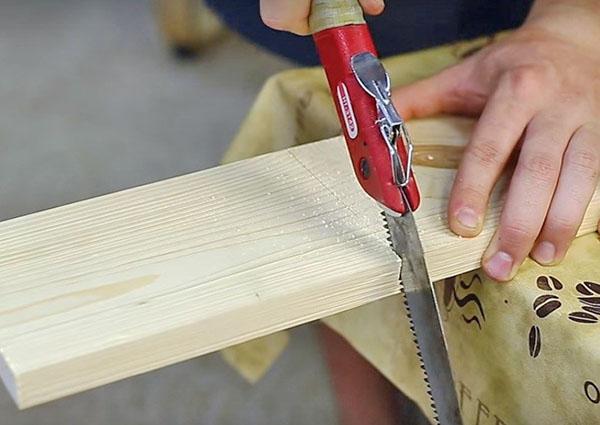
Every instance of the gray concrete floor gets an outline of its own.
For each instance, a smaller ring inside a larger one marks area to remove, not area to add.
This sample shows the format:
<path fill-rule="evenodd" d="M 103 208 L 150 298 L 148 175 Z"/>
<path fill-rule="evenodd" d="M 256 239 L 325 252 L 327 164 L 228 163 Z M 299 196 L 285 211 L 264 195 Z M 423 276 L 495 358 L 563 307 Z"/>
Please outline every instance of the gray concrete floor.
<path fill-rule="evenodd" d="M 149 0 L 0 0 L 0 219 L 5 219 L 216 165 L 267 76 L 291 66 L 233 36 L 205 51 L 198 61 L 178 64 L 168 53 L 155 28 Z M 306 327 L 296 330 L 290 346 L 261 382 L 250 387 L 215 354 L 189 361 L 22 412 L 17 411 L 5 390 L 0 387 L 0 425 L 214 424 L 333 424 L 336 417 L 326 371 L 311 329 Z"/>

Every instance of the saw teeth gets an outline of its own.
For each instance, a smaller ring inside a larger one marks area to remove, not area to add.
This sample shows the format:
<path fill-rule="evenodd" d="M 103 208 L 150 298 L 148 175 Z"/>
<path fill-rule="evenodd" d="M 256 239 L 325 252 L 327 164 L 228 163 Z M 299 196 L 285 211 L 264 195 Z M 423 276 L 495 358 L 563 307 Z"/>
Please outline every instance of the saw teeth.
<path fill-rule="evenodd" d="M 426 393 L 428 394 L 435 424 L 436 425 L 441 425 L 433 396 L 431 387 L 419 344 L 417 338 L 416 332 L 409 305 L 405 294 L 403 285 L 400 284 L 401 293 L 407 314 L 410 329 L 417 352 L 417 357 L 419 361 L 419 365 L 423 372 L 423 375 L 426 386 Z M 393 249 L 391 233 L 390 234 L 389 226 L 385 212 L 381 211 L 384 222 L 384 227 L 386 230 L 387 236 L 387 240 L 392 248 Z"/>
<path fill-rule="evenodd" d="M 390 232 L 389 225 L 387 221 L 387 216 L 386 218 L 385 212 L 381 212 L 381 214 L 383 218 L 384 223 L 383 226 L 386 231 L 387 235 L 386 239 L 388 242 L 391 248 L 393 249 L 392 241 L 392 237 Z"/>
<path fill-rule="evenodd" d="M 408 318 L 410 330 L 413 336 L 413 340 L 415 344 L 420 367 L 423 372 L 424 379 L 426 386 L 426 393 L 428 394 L 430 401 L 430 406 L 433 412 L 433 418 L 436 425 L 441 425 L 439 419 L 437 410 L 433 396 L 432 391 L 427 372 L 423 359 L 420 347 L 417 339 L 414 325 L 413 321 L 404 290 L 401 284 L 401 291 Z"/>

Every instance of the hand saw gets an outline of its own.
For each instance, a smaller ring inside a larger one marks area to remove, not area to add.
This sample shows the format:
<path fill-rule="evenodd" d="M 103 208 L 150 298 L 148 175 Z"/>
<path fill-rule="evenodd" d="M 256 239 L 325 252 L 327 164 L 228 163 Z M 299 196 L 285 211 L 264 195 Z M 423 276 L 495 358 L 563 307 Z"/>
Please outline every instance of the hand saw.
<path fill-rule="evenodd" d="M 424 372 L 434 416 L 439 425 L 461 425 L 462 421 L 435 294 L 427 270 L 422 247 L 413 214 L 421 202 L 411 165 L 413 146 L 403 121 L 391 101 L 389 76 L 380 62 L 361 8 L 357 0 L 313 0 L 309 21 L 320 59 L 325 70 L 356 176 L 362 188 L 383 207 L 384 226 L 389 230 L 389 240 L 395 253 L 401 258 L 400 280 L 422 368 Z"/>

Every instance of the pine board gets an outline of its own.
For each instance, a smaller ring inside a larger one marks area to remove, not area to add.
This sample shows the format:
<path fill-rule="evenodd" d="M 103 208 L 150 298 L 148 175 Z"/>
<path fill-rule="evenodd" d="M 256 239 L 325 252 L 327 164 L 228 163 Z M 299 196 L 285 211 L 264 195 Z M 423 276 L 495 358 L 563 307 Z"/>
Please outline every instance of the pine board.
<path fill-rule="evenodd" d="M 400 263 L 387 244 L 378 206 L 361 191 L 353 177 L 343 140 L 336 138 L 263 156 L 57 208 L 0 223 L 0 377 L 21 409 L 171 364 L 397 294 Z M 497 191 L 481 237 L 463 240 L 448 231 L 444 215 L 446 199 L 455 171 L 418 166 L 416 170 L 424 200 L 417 217 L 432 280 L 437 280 L 476 268 L 497 221 L 502 190 Z M 414 138 L 421 142 L 461 144 L 467 139 L 467 128 L 452 121 L 430 121 L 413 127 Z M 593 232 L 600 215 L 600 196 L 597 192 L 580 233 Z"/>

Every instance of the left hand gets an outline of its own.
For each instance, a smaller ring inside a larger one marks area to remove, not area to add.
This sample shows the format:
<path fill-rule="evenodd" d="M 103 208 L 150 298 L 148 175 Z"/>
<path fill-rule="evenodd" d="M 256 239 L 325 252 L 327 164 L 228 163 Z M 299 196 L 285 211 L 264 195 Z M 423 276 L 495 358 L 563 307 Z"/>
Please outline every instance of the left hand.
<path fill-rule="evenodd" d="M 525 24 L 509 36 L 435 76 L 394 91 L 393 96 L 399 111 L 406 119 L 444 113 L 480 116 L 455 179 L 448 207 L 449 224 L 454 233 L 471 238 L 480 232 L 491 191 L 513 154 L 518 158 L 508 191 L 499 226 L 481 262 L 488 276 L 499 281 L 510 280 L 529 253 L 541 265 L 555 264 L 563 258 L 579 227 L 598 182 L 600 171 L 600 3 L 596 0 L 538 0 Z"/>

